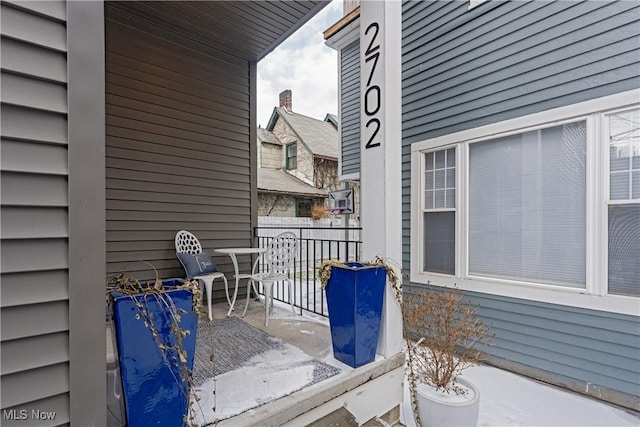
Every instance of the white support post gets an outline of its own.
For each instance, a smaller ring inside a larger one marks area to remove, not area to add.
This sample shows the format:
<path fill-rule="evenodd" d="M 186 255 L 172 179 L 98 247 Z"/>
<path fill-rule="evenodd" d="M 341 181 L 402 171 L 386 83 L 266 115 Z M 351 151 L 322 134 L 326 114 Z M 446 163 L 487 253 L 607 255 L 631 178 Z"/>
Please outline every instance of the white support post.
<path fill-rule="evenodd" d="M 369 260 L 378 255 L 390 258 L 398 263 L 402 262 L 401 158 L 401 2 L 397 0 L 386 1 L 362 0 L 360 18 L 361 142 L 361 222 L 363 230 L 363 239 L 362 259 Z M 387 285 L 382 316 L 381 334 L 378 343 L 378 353 L 387 358 L 402 351 L 402 320 L 400 310 L 391 287 Z"/>

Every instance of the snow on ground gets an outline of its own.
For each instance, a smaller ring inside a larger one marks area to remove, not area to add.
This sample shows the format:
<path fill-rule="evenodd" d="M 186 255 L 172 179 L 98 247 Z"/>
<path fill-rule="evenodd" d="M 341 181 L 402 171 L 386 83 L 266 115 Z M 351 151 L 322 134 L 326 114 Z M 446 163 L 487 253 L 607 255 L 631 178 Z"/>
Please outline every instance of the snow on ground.
<path fill-rule="evenodd" d="M 292 345 L 287 345 L 281 348 L 268 351 L 253 358 L 243 367 L 223 374 L 205 381 L 194 393 L 201 399 L 193 405 L 195 420 L 200 426 L 214 423 L 217 418 L 222 419 L 228 418 L 298 390 L 313 380 L 314 376 L 314 365 L 305 363 L 312 358 Z M 224 393 L 215 393 L 216 390 L 224 390 Z"/>
<path fill-rule="evenodd" d="M 482 427 L 513 426 L 578 426 L 585 427 L 592 426 L 613 427 L 640 426 L 640 415 L 628 412 L 596 400 L 496 368 L 485 366 L 479 366 L 466 369 L 463 375 L 479 388 L 481 396 L 478 426 Z M 415 426 L 410 403 L 407 381 L 405 381 L 404 399 L 401 417 L 402 422 L 408 427 Z"/>

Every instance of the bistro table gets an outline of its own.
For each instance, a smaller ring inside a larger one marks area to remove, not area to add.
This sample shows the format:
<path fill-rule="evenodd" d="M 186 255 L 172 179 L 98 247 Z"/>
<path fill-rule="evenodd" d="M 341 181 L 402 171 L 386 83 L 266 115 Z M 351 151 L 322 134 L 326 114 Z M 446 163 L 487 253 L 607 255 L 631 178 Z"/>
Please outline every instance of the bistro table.
<path fill-rule="evenodd" d="M 239 283 L 240 279 L 248 279 L 254 274 L 259 262 L 259 256 L 254 263 L 251 274 L 242 274 L 239 272 L 239 268 L 236 255 L 245 255 L 262 254 L 267 250 L 264 248 L 242 247 L 244 248 L 227 248 L 215 249 L 214 252 L 221 254 L 225 254 L 230 256 L 232 260 L 235 272 L 235 276 L 236 282 L 233 297 L 229 303 L 230 307 L 227 316 L 230 316 L 232 311 L 233 311 L 237 296 Z M 257 291 L 253 283 L 253 287 L 257 296 Z M 247 293 L 247 299 L 248 301 L 250 292 Z"/>

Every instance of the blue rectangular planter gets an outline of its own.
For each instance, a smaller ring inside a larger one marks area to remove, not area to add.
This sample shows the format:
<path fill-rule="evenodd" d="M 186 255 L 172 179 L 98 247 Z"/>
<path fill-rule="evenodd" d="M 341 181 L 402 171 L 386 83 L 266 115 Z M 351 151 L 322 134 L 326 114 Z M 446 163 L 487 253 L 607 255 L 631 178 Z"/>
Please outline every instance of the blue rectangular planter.
<path fill-rule="evenodd" d="M 358 263 L 347 263 L 346 268 L 334 266 L 331 271 L 331 275 L 326 287 L 326 292 L 333 349 L 335 358 L 348 365 L 355 368 L 372 362 L 375 358 L 380 326 L 386 276 L 386 269 L 381 266 L 368 266 Z"/>
<path fill-rule="evenodd" d="M 176 351 L 164 351 L 170 363 L 166 363 L 162 353 L 140 314 L 140 309 L 132 297 L 112 292 L 117 344 L 128 427 L 145 426 L 180 426 L 184 424 L 183 418 L 188 412 L 189 393 L 188 384 L 182 380 L 179 370 L 180 363 Z M 190 331 L 181 343 L 187 355 L 187 364 L 190 374 L 193 368 L 197 327 L 197 316 L 193 309 L 193 293 L 186 289 L 174 289 L 165 291 L 177 308 L 187 312 L 180 317 L 179 328 Z M 175 335 L 170 331 L 171 323 L 167 308 L 152 294 L 136 294 L 134 296 L 153 317 L 153 321 L 158 331 L 162 342 L 173 345 L 176 341 Z M 182 279 L 163 280 L 165 288 L 184 283 Z"/>

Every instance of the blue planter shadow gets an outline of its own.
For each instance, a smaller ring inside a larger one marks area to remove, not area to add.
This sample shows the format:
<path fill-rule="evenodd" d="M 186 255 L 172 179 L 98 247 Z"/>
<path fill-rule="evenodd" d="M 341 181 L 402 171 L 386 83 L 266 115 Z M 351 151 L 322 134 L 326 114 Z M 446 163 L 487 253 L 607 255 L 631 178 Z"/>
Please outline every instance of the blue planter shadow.
<path fill-rule="evenodd" d="M 335 358 L 352 367 L 359 367 L 372 362 L 375 358 L 380 326 L 386 276 L 386 269 L 381 266 L 368 266 L 358 263 L 347 263 L 345 268 L 337 266 L 332 267 L 331 276 L 325 288 L 326 292 L 333 349 Z"/>
<path fill-rule="evenodd" d="M 171 313 L 165 303 L 153 294 L 136 294 L 132 296 L 112 292 L 116 337 L 128 427 L 145 426 L 181 426 L 185 424 L 184 417 L 188 413 L 189 399 L 189 383 L 183 379 L 184 372 L 179 372 L 184 365 L 175 350 L 162 351 L 140 313 L 144 308 L 151 315 L 155 326 L 159 333 L 159 342 L 171 346 L 176 344 L 176 334 L 170 329 L 173 323 Z M 197 316 L 193 309 L 193 293 L 186 289 L 169 289 L 185 282 L 181 279 L 163 280 L 166 290 L 164 294 L 169 297 L 177 309 L 186 311 L 180 315 L 179 329 L 190 331 L 182 340 L 182 347 L 186 353 L 188 375 L 192 373 L 196 342 Z M 136 301 L 142 303 L 142 308 L 136 305 Z"/>

